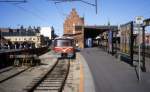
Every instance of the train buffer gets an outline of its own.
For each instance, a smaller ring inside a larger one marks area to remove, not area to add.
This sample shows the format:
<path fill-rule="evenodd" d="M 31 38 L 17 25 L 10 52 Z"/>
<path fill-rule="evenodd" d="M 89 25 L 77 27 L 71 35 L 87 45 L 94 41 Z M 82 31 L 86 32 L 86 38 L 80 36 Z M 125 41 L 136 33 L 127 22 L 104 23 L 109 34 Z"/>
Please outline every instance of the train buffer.
<path fill-rule="evenodd" d="M 23 54 L 19 55 L 13 55 L 14 61 L 14 66 L 32 66 L 39 65 L 40 64 L 40 60 L 38 56 L 35 54 Z M 11 57 L 12 57 L 12 56 L 11 55 Z"/>

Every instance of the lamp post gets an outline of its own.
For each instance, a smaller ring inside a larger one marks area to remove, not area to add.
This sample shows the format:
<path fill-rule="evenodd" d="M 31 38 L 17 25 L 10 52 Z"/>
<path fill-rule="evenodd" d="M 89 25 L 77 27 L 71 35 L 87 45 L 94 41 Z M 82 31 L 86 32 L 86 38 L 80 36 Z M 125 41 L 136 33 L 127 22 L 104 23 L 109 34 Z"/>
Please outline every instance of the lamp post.
<path fill-rule="evenodd" d="M 135 21 L 137 25 L 138 29 L 139 40 L 138 49 L 139 53 L 138 51 L 138 60 L 139 58 L 138 67 L 138 76 L 140 82 L 141 80 L 141 45 L 143 40 L 140 38 L 142 38 L 141 35 L 142 37 L 142 32 L 141 28 L 143 23 L 143 17 L 142 16 L 138 16 L 137 18 L 136 16 L 136 21 Z"/>
<path fill-rule="evenodd" d="M 140 25 L 138 25 L 138 29 L 139 33 L 138 36 L 139 34 L 139 39 L 138 52 L 139 50 L 138 57 L 139 58 L 138 67 L 139 79 L 140 82 L 141 78 L 141 63 L 140 65 L 141 61 L 141 34 Z"/>

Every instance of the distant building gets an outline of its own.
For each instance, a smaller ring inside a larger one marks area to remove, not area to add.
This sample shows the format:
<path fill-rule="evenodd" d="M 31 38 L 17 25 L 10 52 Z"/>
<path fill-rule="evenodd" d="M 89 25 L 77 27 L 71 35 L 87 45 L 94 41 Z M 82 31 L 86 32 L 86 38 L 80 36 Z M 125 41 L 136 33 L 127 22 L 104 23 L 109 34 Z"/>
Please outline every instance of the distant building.
<path fill-rule="evenodd" d="M 40 34 L 42 34 L 44 36 L 50 38 L 48 39 L 52 39 L 52 31 L 51 27 L 41 27 L 40 30 Z"/>
<path fill-rule="evenodd" d="M 112 33 L 116 33 L 115 31 L 119 30 L 118 29 L 118 27 L 116 26 L 109 25 L 111 24 L 109 22 L 107 26 L 103 25 L 85 25 L 84 21 L 84 17 L 80 17 L 77 13 L 75 9 L 72 9 L 71 13 L 69 14 L 64 23 L 64 36 L 69 36 L 74 38 L 75 40 L 76 46 L 78 46 L 80 48 L 85 48 L 87 43 L 86 43 L 88 39 L 91 39 L 91 44 L 98 43 L 98 41 L 97 36 L 98 38 L 101 33 L 102 35 L 102 33 L 107 31 L 107 34 L 110 30 L 114 32 Z"/>
<path fill-rule="evenodd" d="M 74 38 L 77 45 L 81 48 L 85 47 L 84 46 L 83 31 L 84 22 L 84 18 L 79 16 L 76 11 L 77 10 L 73 9 L 72 10 L 70 14 L 66 19 L 64 23 L 64 35 L 66 36 L 70 36 Z M 76 27 L 77 26 L 79 27 Z"/>
<path fill-rule="evenodd" d="M 41 36 L 38 28 L 35 28 L 31 29 L 33 28 L 28 29 L 30 28 L 26 29 L 22 28 L 18 29 L 2 28 L 0 29 L 1 31 L 1 36 L 8 40 L 12 42 L 12 44 L 20 44 L 24 45 L 28 44 L 32 45 L 31 44 L 35 46 L 33 47 L 40 47 L 45 44 L 44 42 L 44 38 L 42 35 Z"/>

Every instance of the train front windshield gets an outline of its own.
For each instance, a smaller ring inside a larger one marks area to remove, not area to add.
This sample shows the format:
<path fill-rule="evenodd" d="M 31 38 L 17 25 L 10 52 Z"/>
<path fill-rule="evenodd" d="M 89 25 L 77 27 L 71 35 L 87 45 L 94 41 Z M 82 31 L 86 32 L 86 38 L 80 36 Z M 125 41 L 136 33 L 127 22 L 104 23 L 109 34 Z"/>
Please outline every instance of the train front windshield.
<path fill-rule="evenodd" d="M 68 39 L 69 40 L 63 39 L 57 39 L 56 41 L 55 39 L 54 46 L 62 47 L 65 46 L 72 46 L 73 45 L 73 41 Z"/>

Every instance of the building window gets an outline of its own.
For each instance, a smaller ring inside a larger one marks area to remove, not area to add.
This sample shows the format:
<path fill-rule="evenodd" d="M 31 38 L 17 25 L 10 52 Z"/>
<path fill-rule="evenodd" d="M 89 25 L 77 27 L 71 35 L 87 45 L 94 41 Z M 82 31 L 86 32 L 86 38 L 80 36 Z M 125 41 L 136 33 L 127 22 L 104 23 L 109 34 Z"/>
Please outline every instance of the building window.
<path fill-rule="evenodd" d="M 76 26 L 75 29 L 77 31 L 82 31 L 82 26 Z"/>

